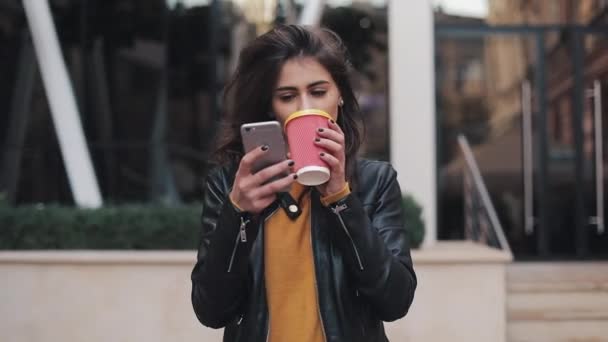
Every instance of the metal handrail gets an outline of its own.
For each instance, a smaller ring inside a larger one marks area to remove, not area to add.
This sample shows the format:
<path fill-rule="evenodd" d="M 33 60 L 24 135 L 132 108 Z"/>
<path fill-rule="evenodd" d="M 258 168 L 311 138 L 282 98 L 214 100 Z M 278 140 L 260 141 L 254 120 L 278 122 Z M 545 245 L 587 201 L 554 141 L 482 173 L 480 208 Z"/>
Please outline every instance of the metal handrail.
<path fill-rule="evenodd" d="M 533 201 L 534 182 L 533 171 L 533 145 L 532 114 L 532 95 L 530 81 L 527 80 L 522 83 L 522 97 L 521 101 L 522 111 L 522 140 L 523 149 L 524 193 L 524 225 L 526 234 L 531 236 L 534 232 L 534 227 L 535 223 Z"/>
<path fill-rule="evenodd" d="M 594 116 L 595 164 L 595 174 L 596 206 L 596 215 L 590 217 L 590 223 L 596 225 L 597 234 L 604 234 L 605 230 L 604 203 L 604 187 L 603 142 L 602 111 L 602 90 L 600 80 L 595 80 L 593 87 L 588 93 L 588 97 L 593 98 L 594 108 Z"/>
<path fill-rule="evenodd" d="M 471 175 L 474 187 L 479 194 L 483 206 L 489 219 L 491 227 L 494 231 L 498 240 L 500 246 L 502 250 L 511 253 L 511 249 L 503 229 L 491 200 L 486 186 L 483 180 L 469 144 L 465 136 L 461 134 L 458 137 L 458 141 L 464 157 L 467 169 Z"/>

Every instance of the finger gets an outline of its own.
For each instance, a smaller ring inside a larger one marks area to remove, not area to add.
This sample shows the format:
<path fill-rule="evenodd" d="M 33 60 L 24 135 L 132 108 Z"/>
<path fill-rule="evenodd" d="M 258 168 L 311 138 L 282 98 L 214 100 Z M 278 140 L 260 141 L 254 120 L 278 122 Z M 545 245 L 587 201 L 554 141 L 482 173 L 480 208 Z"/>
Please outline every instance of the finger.
<path fill-rule="evenodd" d="M 240 162 L 239 168 L 239 172 L 244 175 L 248 175 L 252 173 L 252 168 L 256 160 L 257 160 L 263 155 L 267 152 L 269 147 L 267 145 L 263 145 L 250 151 L 243 156 Z"/>
<path fill-rule="evenodd" d="M 315 145 L 324 148 L 328 151 L 335 155 L 337 155 L 343 150 L 342 145 L 334 141 L 328 139 L 322 138 L 316 138 L 315 141 Z"/>
<path fill-rule="evenodd" d="M 254 182 L 259 185 L 265 183 L 270 179 L 274 177 L 283 173 L 289 173 L 291 168 L 295 163 L 291 160 L 286 160 L 267 167 L 261 170 L 254 174 Z"/>
<path fill-rule="evenodd" d="M 340 167 L 340 160 L 328 153 L 322 152 L 320 153 L 319 154 L 321 159 L 327 163 L 328 165 L 333 170 L 338 170 Z"/>
<path fill-rule="evenodd" d="M 321 137 L 332 140 L 342 145 L 344 144 L 344 135 L 337 131 L 332 129 L 322 128 L 317 129 L 317 134 Z"/>
<path fill-rule="evenodd" d="M 269 195 L 278 193 L 282 191 L 288 187 L 297 179 L 297 175 L 294 173 L 290 173 L 290 174 L 282 178 L 269 183 L 261 187 L 256 191 L 255 195 L 261 197 L 269 196 Z"/>
<path fill-rule="evenodd" d="M 336 121 L 330 119 L 329 121 L 328 119 L 328 126 L 329 128 L 334 130 L 338 132 L 343 135 L 344 135 L 344 133 L 341 128 L 337 123 Z"/>

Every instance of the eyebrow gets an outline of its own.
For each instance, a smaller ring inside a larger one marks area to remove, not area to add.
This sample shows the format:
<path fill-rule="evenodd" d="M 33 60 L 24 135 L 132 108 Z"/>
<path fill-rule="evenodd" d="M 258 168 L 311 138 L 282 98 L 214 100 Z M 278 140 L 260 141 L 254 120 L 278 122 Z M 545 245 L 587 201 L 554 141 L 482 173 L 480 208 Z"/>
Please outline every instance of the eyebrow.
<path fill-rule="evenodd" d="M 325 80 L 320 80 L 309 84 L 307 87 L 308 88 L 314 87 L 323 84 L 329 84 L 329 82 Z M 293 86 L 282 86 L 284 87 L 279 87 L 275 89 L 275 92 L 279 91 L 296 90 L 297 90 L 297 87 Z"/>

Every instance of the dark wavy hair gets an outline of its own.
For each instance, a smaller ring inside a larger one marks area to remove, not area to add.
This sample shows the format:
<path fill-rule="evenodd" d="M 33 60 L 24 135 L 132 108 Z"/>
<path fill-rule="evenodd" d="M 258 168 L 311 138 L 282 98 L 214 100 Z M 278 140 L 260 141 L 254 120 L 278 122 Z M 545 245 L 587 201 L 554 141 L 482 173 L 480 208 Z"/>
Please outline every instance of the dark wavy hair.
<path fill-rule="evenodd" d="M 350 182 L 356 182 L 355 167 L 356 157 L 362 141 L 362 133 L 359 126 L 360 110 L 350 80 L 352 66 L 349 60 L 347 49 L 338 35 L 329 29 L 292 25 L 281 25 L 258 37 L 241 51 L 236 71 L 224 90 L 224 114 L 213 158 L 218 163 L 238 162 L 244 154 L 240 135 L 240 126 L 245 123 L 272 120 L 272 96 L 281 68 L 288 59 L 299 57 L 313 57 L 329 72 L 337 86 L 344 102 L 341 107 L 337 122 L 345 134 L 346 178 Z"/>

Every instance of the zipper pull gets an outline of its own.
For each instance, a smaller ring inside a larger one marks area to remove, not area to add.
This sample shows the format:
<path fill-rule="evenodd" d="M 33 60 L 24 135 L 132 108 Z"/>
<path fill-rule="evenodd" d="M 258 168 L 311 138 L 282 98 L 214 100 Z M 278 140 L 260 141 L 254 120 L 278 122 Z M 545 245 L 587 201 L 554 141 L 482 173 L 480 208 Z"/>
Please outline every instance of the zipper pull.
<path fill-rule="evenodd" d="M 249 224 L 250 220 L 245 220 L 243 216 L 239 219 L 241 220 L 240 229 L 240 238 L 241 242 L 246 242 L 247 240 L 247 236 L 245 228 L 248 222 Z"/>
<path fill-rule="evenodd" d="M 330 210 L 332 210 L 334 214 L 339 214 L 340 212 L 345 210 L 349 208 L 348 207 L 344 202 L 343 204 L 337 205 Z"/>

